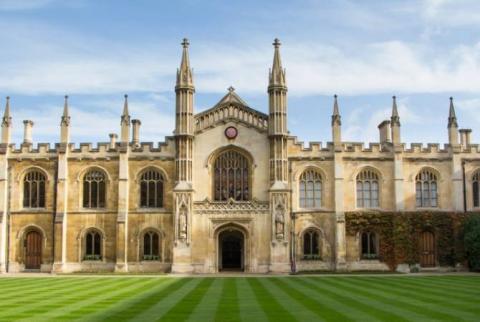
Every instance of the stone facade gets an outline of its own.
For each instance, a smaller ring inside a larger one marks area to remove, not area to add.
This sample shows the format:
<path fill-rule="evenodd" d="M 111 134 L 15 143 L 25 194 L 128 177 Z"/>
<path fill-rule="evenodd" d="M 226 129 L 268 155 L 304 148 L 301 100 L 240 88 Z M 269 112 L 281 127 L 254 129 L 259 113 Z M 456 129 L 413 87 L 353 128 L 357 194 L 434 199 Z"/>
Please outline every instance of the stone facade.
<path fill-rule="evenodd" d="M 197 114 L 193 112 L 194 80 L 188 54 L 189 41 L 185 40 L 176 86 L 176 120 L 174 136 L 157 145 L 139 141 L 140 120 L 130 120 L 127 96 L 123 108 L 120 139 L 112 133 L 110 143 L 82 144 L 78 148 L 69 141 L 70 121 L 67 96 L 61 121 L 61 139 L 55 146 L 32 143 L 32 121 L 25 121 L 25 141 L 18 147 L 11 143 L 11 126 L 10 103 L 8 97 L 2 124 L 2 143 L 0 147 L 0 272 L 17 272 L 32 269 L 48 272 L 103 271 L 213 273 L 231 267 L 247 272 L 285 272 L 307 270 L 387 270 L 388 266 L 375 256 L 375 250 L 363 250 L 382 242 L 377 239 L 362 244 L 362 235 L 350 236 L 345 233 L 345 211 L 372 211 L 405 212 L 418 210 L 463 212 L 473 210 L 479 205 L 474 199 L 474 176 L 480 165 L 480 146 L 470 143 L 470 130 L 459 131 L 452 100 L 448 122 L 449 142 L 446 146 L 413 144 L 409 147 L 401 142 L 400 121 L 394 97 L 391 120 L 380 124 L 380 142 L 365 147 L 362 143 L 341 141 L 341 112 L 335 95 L 332 119 L 332 141 L 324 145 L 312 141 L 307 148 L 287 131 L 287 93 L 286 78 L 280 57 L 280 43 L 275 39 L 273 65 L 268 79 L 269 115 L 254 110 L 236 94 L 233 88 L 212 108 Z M 215 161 L 225 151 L 233 151 L 247 160 L 247 199 L 228 198 L 216 201 Z M 149 170 L 160 173 L 162 181 L 161 207 L 142 207 L 141 175 Z M 85 207 L 85 176 L 92 169 L 105 175 L 104 200 L 99 207 Z M 26 174 L 35 170 L 44 176 L 43 206 L 25 207 Z M 434 176 L 435 194 L 431 205 L 418 204 L 417 177 L 425 169 Z M 369 205 L 359 206 L 359 174 L 367 170 L 375 176 L 369 184 Z M 319 189 L 311 188 L 315 205 L 308 205 L 308 192 L 301 192 L 302 176 L 307 171 L 318 174 Z M 153 256 L 145 256 L 145 235 L 151 231 L 160 238 Z M 98 250 L 88 249 L 87 233 L 93 229 L 99 234 Z M 40 245 L 30 246 L 27 234 L 33 231 L 40 235 Z M 26 265 L 27 256 L 37 256 L 40 262 Z M 37 247 L 38 254 L 27 255 L 28 247 Z"/>

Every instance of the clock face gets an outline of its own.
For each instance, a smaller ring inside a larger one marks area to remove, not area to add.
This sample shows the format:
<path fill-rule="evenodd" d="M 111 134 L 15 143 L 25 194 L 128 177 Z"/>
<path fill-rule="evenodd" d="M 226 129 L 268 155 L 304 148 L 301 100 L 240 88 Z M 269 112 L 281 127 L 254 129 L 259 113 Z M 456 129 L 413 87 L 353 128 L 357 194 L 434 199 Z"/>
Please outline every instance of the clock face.
<path fill-rule="evenodd" d="M 225 131 L 225 135 L 228 139 L 232 139 L 236 138 L 238 134 L 238 130 L 234 127 L 230 126 L 232 127 L 228 127 Z"/>

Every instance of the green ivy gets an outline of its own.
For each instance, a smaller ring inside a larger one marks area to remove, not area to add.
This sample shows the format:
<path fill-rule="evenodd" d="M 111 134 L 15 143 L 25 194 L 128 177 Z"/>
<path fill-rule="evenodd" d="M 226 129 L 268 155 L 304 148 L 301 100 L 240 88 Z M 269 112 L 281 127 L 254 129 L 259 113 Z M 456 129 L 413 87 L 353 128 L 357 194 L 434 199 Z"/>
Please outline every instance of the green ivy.
<path fill-rule="evenodd" d="M 377 233 L 380 241 L 379 246 L 379 259 L 385 262 L 393 271 L 399 263 L 415 264 L 420 262 L 419 243 L 419 237 L 421 232 L 426 230 L 431 231 L 435 234 L 437 260 L 441 266 L 452 266 L 459 262 L 465 262 L 465 255 L 461 233 L 465 219 L 467 215 L 463 213 L 433 212 L 391 212 L 371 211 L 369 212 L 350 212 L 346 213 L 346 224 L 347 234 L 354 235 L 362 231 L 372 231 Z"/>

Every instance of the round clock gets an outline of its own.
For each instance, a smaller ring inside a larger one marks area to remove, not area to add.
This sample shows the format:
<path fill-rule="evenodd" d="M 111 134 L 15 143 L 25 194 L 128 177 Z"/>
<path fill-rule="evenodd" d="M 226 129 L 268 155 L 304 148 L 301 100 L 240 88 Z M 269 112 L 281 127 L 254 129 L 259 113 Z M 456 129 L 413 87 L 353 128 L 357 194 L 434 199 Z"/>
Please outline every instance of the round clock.
<path fill-rule="evenodd" d="M 238 134 L 238 130 L 235 127 L 231 126 L 227 128 L 226 128 L 225 132 L 225 136 L 229 139 L 234 139 L 236 138 Z"/>

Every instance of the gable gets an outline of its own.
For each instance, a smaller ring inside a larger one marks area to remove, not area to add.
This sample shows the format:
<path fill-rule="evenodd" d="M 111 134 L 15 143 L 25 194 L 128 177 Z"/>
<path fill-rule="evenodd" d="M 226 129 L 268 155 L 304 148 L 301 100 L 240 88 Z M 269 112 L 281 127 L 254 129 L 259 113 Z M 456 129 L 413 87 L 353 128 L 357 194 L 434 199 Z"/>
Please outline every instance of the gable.
<path fill-rule="evenodd" d="M 235 93 L 233 88 L 231 86 L 228 93 L 213 107 L 195 115 L 195 133 L 199 133 L 209 128 L 214 127 L 219 124 L 223 124 L 227 122 L 237 122 L 242 123 L 249 127 L 253 127 L 260 131 L 267 131 L 268 127 L 268 115 L 251 108 Z"/>

